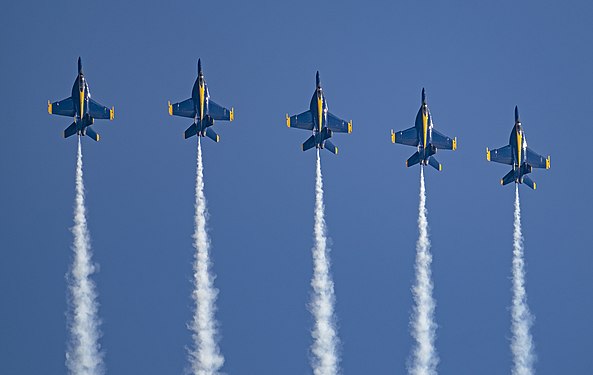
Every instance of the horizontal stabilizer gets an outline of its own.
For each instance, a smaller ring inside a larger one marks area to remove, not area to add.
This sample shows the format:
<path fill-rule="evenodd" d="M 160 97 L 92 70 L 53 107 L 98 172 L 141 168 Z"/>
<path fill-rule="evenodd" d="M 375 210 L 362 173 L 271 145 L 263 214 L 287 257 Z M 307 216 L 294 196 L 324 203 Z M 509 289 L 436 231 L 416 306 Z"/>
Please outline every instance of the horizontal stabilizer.
<path fill-rule="evenodd" d="M 439 171 L 442 171 L 442 166 L 435 158 L 431 156 L 428 161 L 428 164 Z"/>
<path fill-rule="evenodd" d="M 535 190 L 536 188 L 536 183 L 527 176 L 524 176 L 522 182 L 526 185 L 530 187 L 531 189 Z"/>
<path fill-rule="evenodd" d="M 314 147 L 315 147 L 315 137 L 316 136 L 312 135 L 302 144 L 302 150 L 305 151 Z"/>
<path fill-rule="evenodd" d="M 327 140 L 325 142 L 324 148 L 336 155 L 338 154 L 338 149 L 331 141 Z"/>
<path fill-rule="evenodd" d="M 96 141 L 100 141 L 100 137 L 89 125 L 85 130 L 87 136 Z"/>
<path fill-rule="evenodd" d="M 64 138 L 67 138 L 77 133 L 77 127 L 75 122 L 73 122 L 69 127 L 64 130 L 63 135 Z"/>
<path fill-rule="evenodd" d="M 220 138 L 218 134 L 213 130 L 211 128 L 207 128 L 206 131 L 206 136 L 215 141 L 215 142 L 219 142 Z"/>
<path fill-rule="evenodd" d="M 514 169 L 507 173 L 501 180 L 501 185 L 506 185 L 512 182 L 515 182 L 517 178 L 516 176 L 516 172 Z"/>
<path fill-rule="evenodd" d="M 406 166 L 409 167 L 419 163 L 420 159 L 419 153 L 417 152 L 415 152 L 406 162 Z"/>
<path fill-rule="evenodd" d="M 197 127 L 195 123 L 191 125 L 190 126 L 184 133 L 184 138 L 187 139 L 197 134 Z"/>

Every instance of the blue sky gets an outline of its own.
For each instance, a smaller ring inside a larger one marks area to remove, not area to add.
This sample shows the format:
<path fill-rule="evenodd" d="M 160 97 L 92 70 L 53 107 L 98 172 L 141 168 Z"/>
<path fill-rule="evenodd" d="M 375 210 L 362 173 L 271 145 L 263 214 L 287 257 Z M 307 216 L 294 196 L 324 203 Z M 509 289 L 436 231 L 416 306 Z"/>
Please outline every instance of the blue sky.
<path fill-rule="evenodd" d="M 335 136 L 340 155 L 322 154 L 327 222 L 332 243 L 332 260 L 344 374 L 404 374 L 412 342 L 409 332 L 415 250 L 419 170 L 404 165 L 414 149 L 390 143 L 389 130 L 411 127 L 420 103 L 420 90 L 425 87 L 437 130 L 458 138 L 458 151 L 438 153 L 444 172 L 427 170 L 427 204 L 433 255 L 439 370 L 442 374 L 499 374 L 511 371 L 510 326 L 513 188 L 497 184 L 508 168 L 485 161 L 485 148 L 505 145 L 513 123 L 513 107 L 518 104 L 529 144 L 536 152 L 552 155 L 552 170 L 533 173 L 538 191 L 521 187 L 529 305 L 536 318 L 533 329 L 539 374 L 591 374 L 593 258 L 589 187 L 593 181 L 587 146 L 593 103 L 592 3 L 588 1 L 417 2 L 413 1 L 332 4 L 328 2 L 116 2 L 7 2 L 0 16 L 2 129 L 0 141 L 0 374 L 64 373 L 66 342 L 66 275 L 70 262 L 76 140 L 60 138 L 70 120 L 46 114 L 46 102 L 68 97 L 76 74 L 76 58 L 81 55 L 94 100 L 115 108 L 115 121 L 96 121 L 102 142 L 83 141 L 88 214 L 94 257 L 101 270 L 96 276 L 107 371 L 112 374 L 180 374 L 187 365 L 185 346 L 190 345 L 191 275 L 195 143 L 181 137 L 190 121 L 168 116 L 166 102 L 189 98 L 200 57 L 213 100 L 235 108 L 235 122 L 215 125 L 222 142 L 204 141 L 205 178 L 216 283 L 224 369 L 229 374 L 308 374 L 311 319 L 307 306 L 310 290 L 315 154 L 299 150 L 308 133 L 285 127 L 284 113 L 299 113 L 307 108 L 319 69 L 331 112 L 354 123 L 353 134 Z"/>

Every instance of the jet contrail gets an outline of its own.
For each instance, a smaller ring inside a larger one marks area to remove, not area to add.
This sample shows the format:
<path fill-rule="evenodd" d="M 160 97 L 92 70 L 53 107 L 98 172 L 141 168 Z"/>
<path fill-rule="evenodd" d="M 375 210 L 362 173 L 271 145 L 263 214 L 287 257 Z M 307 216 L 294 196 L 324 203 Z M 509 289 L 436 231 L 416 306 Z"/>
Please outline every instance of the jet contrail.
<path fill-rule="evenodd" d="M 103 354 L 98 341 L 100 337 L 97 296 L 94 283 L 90 278 L 95 269 L 91 259 L 92 257 L 89 232 L 87 227 L 82 162 L 81 140 L 79 135 L 76 174 L 76 192 L 74 218 L 74 226 L 72 230 L 74 237 L 73 249 L 74 253 L 74 260 L 69 278 L 70 301 L 71 305 L 70 330 L 71 335 L 66 356 L 66 364 L 71 374 L 98 375 L 104 373 Z"/>
<path fill-rule="evenodd" d="M 315 217 L 314 224 L 315 245 L 312 250 L 314 265 L 314 271 L 311 283 L 313 290 L 310 308 L 315 320 L 312 332 L 313 342 L 311 350 L 313 355 L 312 364 L 315 375 L 336 375 L 339 370 L 339 360 L 337 350 L 339 342 L 336 330 L 334 312 L 334 288 L 330 273 L 329 249 L 327 248 L 326 227 L 324 217 L 323 188 L 319 150 L 317 148 Z"/>
<path fill-rule="evenodd" d="M 419 232 L 419 236 L 416 248 L 417 251 L 415 268 L 416 270 L 416 282 L 413 288 L 413 292 L 415 304 L 411 325 L 412 327 L 412 334 L 416 341 L 416 345 L 413 354 L 412 366 L 409 369 L 409 373 L 415 375 L 433 375 L 437 373 L 436 369 L 439 359 L 434 345 L 435 339 L 436 324 L 434 320 L 435 301 L 432 296 L 433 285 L 432 285 L 430 265 L 431 267 L 432 257 L 430 253 L 430 242 L 428 238 L 428 224 L 426 216 L 427 212 L 426 207 L 426 195 L 423 168 L 421 165 L 419 215 L 418 220 Z"/>
<path fill-rule="evenodd" d="M 195 230 L 193 235 L 194 245 L 196 250 L 193 269 L 194 273 L 194 289 L 192 296 L 195 303 L 195 310 L 190 326 L 192 332 L 193 346 L 189 354 L 192 371 L 193 375 L 217 375 L 224 362 L 224 358 L 221 354 L 218 346 L 217 323 L 214 316 L 216 308 L 215 304 L 218 291 L 213 285 L 214 275 L 210 272 L 211 262 L 209 258 L 209 240 L 206 230 L 207 211 L 204 190 L 202 154 L 200 138 L 198 136 L 197 165 L 195 200 Z"/>
<path fill-rule="evenodd" d="M 521 230 L 521 218 L 519 192 L 519 185 L 516 184 L 514 211 L 513 257 L 513 293 L 512 316 L 512 338 L 511 347 L 513 355 L 513 369 L 512 373 L 515 375 L 528 375 L 533 374 L 533 363 L 535 358 L 534 351 L 534 347 L 530 331 L 533 319 L 528 307 L 525 286 L 524 255 L 522 231 Z"/>

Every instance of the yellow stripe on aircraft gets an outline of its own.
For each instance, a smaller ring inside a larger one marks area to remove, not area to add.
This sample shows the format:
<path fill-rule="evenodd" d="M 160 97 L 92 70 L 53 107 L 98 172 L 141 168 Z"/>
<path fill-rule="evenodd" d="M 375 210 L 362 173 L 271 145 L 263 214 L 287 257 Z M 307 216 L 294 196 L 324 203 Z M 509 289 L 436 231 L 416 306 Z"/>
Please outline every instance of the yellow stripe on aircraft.
<path fill-rule="evenodd" d="M 517 134 L 518 158 L 518 164 L 520 167 L 521 162 L 522 146 L 522 135 L 518 130 Z"/>
<path fill-rule="evenodd" d="M 84 88 L 81 92 L 80 90 L 80 118 L 82 119 L 84 111 Z"/>
<path fill-rule="evenodd" d="M 423 131 L 424 139 L 423 141 L 424 149 L 426 149 L 427 137 L 427 132 L 428 128 L 427 125 L 428 115 L 423 113 Z"/>
<path fill-rule="evenodd" d="M 204 95 L 205 87 L 202 85 L 200 85 L 199 88 L 199 92 L 200 110 L 200 120 L 204 119 L 203 118 L 204 106 Z"/>
<path fill-rule="evenodd" d="M 322 106 L 323 108 L 322 102 L 322 98 L 318 97 L 318 123 L 320 133 L 322 129 Z"/>
<path fill-rule="evenodd" d="M 52 114 L 52 109 L 53 111 L 52 104 L 48 99 L 48 105 L 47 109 L 49 114 Z"/>
<path fill-rule="evenodd" d="M 286 114 L 286 125 L 289 129 L 291 126 L 291 122 L 290 118 L 288 114 Z"/>

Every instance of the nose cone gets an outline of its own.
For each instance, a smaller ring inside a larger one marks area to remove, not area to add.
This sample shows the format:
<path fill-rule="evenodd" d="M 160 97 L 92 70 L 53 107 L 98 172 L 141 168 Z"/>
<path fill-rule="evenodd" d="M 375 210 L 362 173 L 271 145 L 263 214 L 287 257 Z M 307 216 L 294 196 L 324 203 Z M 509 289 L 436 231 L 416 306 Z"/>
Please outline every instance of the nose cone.
<path fill-rule="evenodd" d="M 198 74 L 200 75 L 204 74 L 202 72 L 201 59 L 198 59 Z"/>
<path fill-rule="evenodd" d="M 81 57 L 79 57 L 78 60 L 78 73 L 81 74 L 83 73 L 82 63 L 81 61 Z"/>
<path fill-rule="evenodd" d="M 519 113 L 518 108 L 518 106 L 516 106 L 515 109 L 515 123 L 520 123 Z"/>
<path fill-rule="evenodd" d="M 426 104 L 426 97 L 425 90 L 423 87 L 422 92 L 422 104 Z"/>
<path fill-rule="evenodd" d="M 318 72 L 317 70 L 316 77 L 316 87 L 319 88 L 321 87 L 320 82 L 319 70 Z"/>

